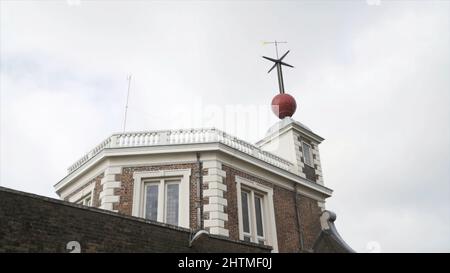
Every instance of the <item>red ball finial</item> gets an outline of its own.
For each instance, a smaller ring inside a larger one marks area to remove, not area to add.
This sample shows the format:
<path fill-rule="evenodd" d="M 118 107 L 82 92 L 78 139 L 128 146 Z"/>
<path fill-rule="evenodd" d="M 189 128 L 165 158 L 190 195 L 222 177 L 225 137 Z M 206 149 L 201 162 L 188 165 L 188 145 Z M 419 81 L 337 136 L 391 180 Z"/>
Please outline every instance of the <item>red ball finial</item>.
<path fill-rule="evenodd" d="M 295 112 L 297 107 L 295 99 L 291 95 L 284 93 L 283 94 L 279 94 L 274 97 L 271 104 L 272 104 L 272 111 L 281 119 L 282 119 L 287 116 L 292 117 L 292 116 Z"/>

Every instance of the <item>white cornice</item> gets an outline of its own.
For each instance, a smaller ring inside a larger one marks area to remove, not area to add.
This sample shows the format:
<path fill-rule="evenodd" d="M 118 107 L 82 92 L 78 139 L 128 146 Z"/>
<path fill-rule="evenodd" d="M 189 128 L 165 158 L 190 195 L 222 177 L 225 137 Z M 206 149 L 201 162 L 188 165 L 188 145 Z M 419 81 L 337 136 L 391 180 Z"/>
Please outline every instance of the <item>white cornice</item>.
<path fill-rule="evenodd" d="M 66 187 L 73 181 L 107 158 L 125 156 L 161 154 L 187 153 L 192 152 L 219 151 L 249 163 L 258 167 L 269 171 L 272 173 L 294 182 L 296 182 L 309 189 L 322 194 L 326 197 L 331 196 L 332 190 L 319 184 L 313 183 L 284 169 L 277 167 L 250 155 L 218 142 L 207 142 L 209 143 L 185 144 L 179 144 L 135 147 L 113 148 L 106 148 L 90 159 L 77 169 L 65 177 L 54 186 L 57 192 L 59 192 Z"/>
<path fill-rule="evenodd" d="M 265 137 L 255 144 L 259 147 L 277 137 L 292 129 L 297 131 L 310 138 L 318 143 L 320 143 L 325 139 L 320 136 L 316 134 L 309 129 L 292 119 L 291 119 L 285 124 L 287 125 L 280 125 L 280 129 L 274 129 L 273 132 L 269 132 Z M 277 124 L 273 125 L 277 127 Z"/>

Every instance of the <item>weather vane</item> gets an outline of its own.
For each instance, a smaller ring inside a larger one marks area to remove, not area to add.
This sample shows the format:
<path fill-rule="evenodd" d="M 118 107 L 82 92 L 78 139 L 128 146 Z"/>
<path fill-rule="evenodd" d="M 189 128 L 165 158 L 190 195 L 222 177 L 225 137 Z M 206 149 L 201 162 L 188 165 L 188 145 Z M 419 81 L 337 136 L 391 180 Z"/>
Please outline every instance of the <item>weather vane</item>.
<path fill-rule="evenodd" d="M 276 66 L 277 70 L 278 79 L 279 87 L 279 91 L 282 95 L 283 94 L 285 93 L 284 89 L 284 85 L 282 71 L 282 65 L 283 65 L 294 68 L 293 67 L 293 66 L 283 62 L 282 59 L 283 61 L 284 57 L 291 51 L 288 50 L 282 57 L 278 59 L 274 59 L 269 57 L 263 56 L 263 58 L 264 58 L 273 62 L 274 62 L 274 64 L 270 70 L 267 72 L 270 73 Z"/>
<path fill-rule="evenodd" d="M 282 61 L 290 51 L 288 50 L 280 59 L 278 56 L 278 43 L 288 43 L 286 42 L 281 42 L 275 41 L 273 42 L 263 42 L 263 44 L 274 44 L 276 49 L 277 60 L 269 57 L 263 56 L 263 58 L 274 62 L 274 65 L 269 69 L 268 73 L 270 73 L 276 66 L 277 70 L 279 89 L 279 94 L 274 97 L 272 101 L 272 109 L 275 114 L 281 119 L 285 117 L 291 117 L 295 113 L 296 107 L 296 102 L 294 98 L 289 94 L 285 94 L 283 77 L 282 72 L 282 66 L 294 67 Z"/>

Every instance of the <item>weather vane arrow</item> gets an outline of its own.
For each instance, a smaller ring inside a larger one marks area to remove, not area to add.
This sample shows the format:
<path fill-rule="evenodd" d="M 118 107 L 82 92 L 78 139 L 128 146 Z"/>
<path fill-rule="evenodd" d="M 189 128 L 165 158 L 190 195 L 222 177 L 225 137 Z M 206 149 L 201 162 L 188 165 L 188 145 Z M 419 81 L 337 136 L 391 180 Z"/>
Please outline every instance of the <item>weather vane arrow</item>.
<path fill-rule="evenodd" d="M 278 79 L 279 87 L 279 91 L 282 95 L 283 94 L 285 93 L 284 89 L 284 85 L 282 72 L 282 68 L 283 64 L 285 66 L 292 67 L 293 69 L 293 66 L 286 63 L 282 61 L 284 58 L 290 51 L 288 50 L 282 57 L 278 59 L 274 59 L 269 57 L 263 56 L 263 58 L 271 61 L 275 63 L 274 64 L 270 69 L 268 72 L 269 74 L 276 66 L 277 70 Z"/>

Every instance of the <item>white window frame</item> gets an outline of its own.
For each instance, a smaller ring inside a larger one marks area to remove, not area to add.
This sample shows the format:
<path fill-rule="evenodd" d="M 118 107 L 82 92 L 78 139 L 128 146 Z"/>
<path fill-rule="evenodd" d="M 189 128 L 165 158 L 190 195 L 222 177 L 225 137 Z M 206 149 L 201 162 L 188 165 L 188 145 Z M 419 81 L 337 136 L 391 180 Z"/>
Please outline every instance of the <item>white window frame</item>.
<path fill-rule="evenodd" d="M 158 194 L 157 215 L 157 219 L 156 221 L 160 222 L 167 223 L 167 186 L 171 184 L 175 184 L 179 185 L 178 199 L 178 223 L 180 218 L 180 185 L 181 183 L 180 178 L 172 177 L 170 178 L 163 178 L 155 180 L 155 179 L 148 180 L 144 180 L 144 189 L 142 193 L 142 217 L 146 218 L 146 203 L 147 199 L 146 197 L 147 191 L 147 187 L 153 185 L 158 185 Z"/>
<path fill-rule="evenodd" d="M 93 198 L 93 191 L 92 191 L 87 194 L 83 196 L 77 201 L 76 200 L 76 204 L 80 204 L 86 206 L 92 206 Z M 89 204 L 86 204 L 86 200 L 89 199 Z"/>
<path fill-rule="evenodd" d="M 190 184 L 189 182 L 191 173 L 191 169 L 180 169 L 178 170 L 170 170 L 152 171 L 134 172 L 133 176 L 134 180 L 132 208 L 132 215 L 138 217 L 145 218 L 145 202 L 146 184 L 150 183 L 159 182 L 158 193 L 158 205 L 157 222 L 165 222 L 165 216 L 166 184 L 177 181 L 179 185 L 178 222 L 178 226 L 189 228 L 189 223 L 190 209 L 189 202 Z"/>
<path fill-rule="evenodd" d="M 249 201 L 250 227 L 250 231 L 251 242 L 258 243 L 258 239 L 264 239 L 264 244 L 272 246 L 274 252 L 278 252 L 278 248 L 276 228 L 273 198 L 273 189 L 271 188 L 235 175 L 237 196 L 239 225 L 239 236 L 240 240 L 244 240 L 244 235 L 248 236 L 249 234 L 243 232 L 243 216 L 242 207 L 241 192 L 244 191 L 251 194 Z M 262 205 L 261 203 L 264 237 L 257 236 L 256 223 L 256 217 L 254 201 L 254 197 L 255 193 L 261 197 Z"/>
<path fill-rule="evenodd" d="M 314 160 L 313 156 L 312 147 L 311 145 L 303 141 L 302 142 L 302 152 L 304 160 L 304 164 L 314 168 Z M 311 161 L 309 165 L 306 161 L 305 151 L 304 147 L 305 145 L 309 147 L 309 156 Z"/>
<path fill-rule="evenodd" d="M 90 197 L 91 201 L 91 205 L 89 206 L 93 206 L 94 194 L 95 182 L 92 182 L 92 183 L 77 192 L 77 193 L 70 197 L 68 201 L 73 203 L 80 204 L 81 201 L 88 197 Z"/>

